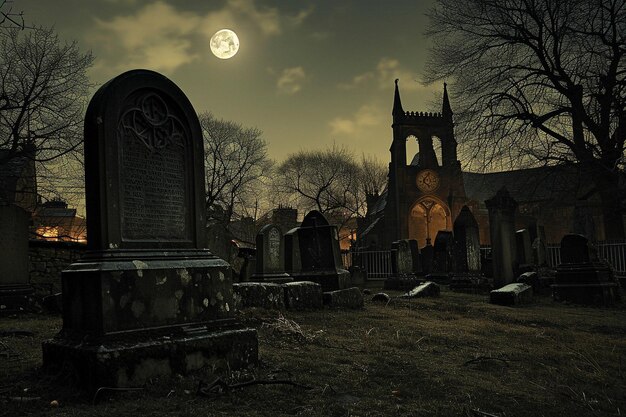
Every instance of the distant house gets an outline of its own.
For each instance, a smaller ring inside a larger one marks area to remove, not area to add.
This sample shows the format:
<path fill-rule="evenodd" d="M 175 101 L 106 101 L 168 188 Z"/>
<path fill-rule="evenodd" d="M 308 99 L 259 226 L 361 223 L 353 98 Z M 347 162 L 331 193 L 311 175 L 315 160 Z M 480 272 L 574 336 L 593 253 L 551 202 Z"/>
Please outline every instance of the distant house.
<path fill-rule="evenodd" d="M 77 216 L 76 209 L 69 208 L 66 202 L 57 199 L 43 203 L 36 211 L 33 216 L 33 228 L 34 238 L 43 240 L 54 241 L 59 241 L 86 242 L 86 221 L 84 217 Z"/>

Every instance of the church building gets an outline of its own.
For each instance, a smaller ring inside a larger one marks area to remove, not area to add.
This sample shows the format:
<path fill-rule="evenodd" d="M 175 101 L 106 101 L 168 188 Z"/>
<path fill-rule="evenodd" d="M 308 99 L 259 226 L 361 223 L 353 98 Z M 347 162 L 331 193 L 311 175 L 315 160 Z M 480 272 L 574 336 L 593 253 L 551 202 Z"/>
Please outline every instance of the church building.
<path fill-rule="evenodd" d="M 454 220 L 464 205 L 468 205 L 479 224 L 481 244 L 488 245 L 490 241 L 488 213 L 485 202 L 504 186 L 517 202 L 516 225 L 518 229 L 542 227 L 548 243 L 557 243 L 564 234 L 571 232 L 582 233 L 596 240 L 604 240 L 600 200 L 590 180 L 580 174 L 576 166 L 550 166 L 492 173 L 463 172 L 457 156 L 457 143 L 454 133 L 453 113 L 445 83 L 441 113 L 429 113 L 403 110 L 398 84 L 396 79 L 392 113 L 392 138 L 387 188 L 380 197 L 369 198 L 367 216 L 360 222 L 357 247 L 387 251 L 393 241 L 401 239 L 416 239 L 420 248 L 433 243 L 439 230 L 451 230 Z"/>

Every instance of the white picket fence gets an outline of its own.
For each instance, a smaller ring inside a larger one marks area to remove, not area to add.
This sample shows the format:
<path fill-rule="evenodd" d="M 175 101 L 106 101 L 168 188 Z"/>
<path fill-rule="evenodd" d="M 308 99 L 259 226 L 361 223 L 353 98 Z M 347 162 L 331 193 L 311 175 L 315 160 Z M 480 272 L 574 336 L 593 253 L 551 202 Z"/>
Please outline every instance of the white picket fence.
<path fill-rule="evenodd" d="M 347 251 L 342 253 L 344 267 L 358 266 L 367 271 L 369 278 L 385 278 L 392 274 L 391 263 L 391 251 Z M 611 242 L 597 242 L 595 245 L 598 251 L 599 258 L 609 263 L 613 267 L 615 272 L 621 274 L 626 274 L 626 241 L 613 241 Z M 549 244 L 547 247 L 547 262 L 549 266 L 555 267 L 561 262 L 560 251 L 560 245 L 556 244 Z M 481 256 L 486 257 L 492 249 L 488 246 L 481 246 Z"/>

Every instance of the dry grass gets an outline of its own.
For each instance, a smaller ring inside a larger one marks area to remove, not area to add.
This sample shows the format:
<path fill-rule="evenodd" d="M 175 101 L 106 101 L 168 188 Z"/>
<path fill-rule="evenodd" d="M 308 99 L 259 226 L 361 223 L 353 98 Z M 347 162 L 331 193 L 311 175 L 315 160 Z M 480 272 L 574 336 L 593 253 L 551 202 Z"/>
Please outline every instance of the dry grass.
<path fill-rule="evenodd" d="M 60 386 L 37 371 L 41 360 L 40 342 L 57 332 L 61 324 L 59 318 L 36 316 L 0 319 L 0 329 L 26 328 L 35 332 L 33 337 L 0 337 L 0 403 L 1 415 L 111 416 L 122 415 L 163 416 L 497 416 L 616 416 L 626 414 L 626 311 L 623 307 L 608 309 L 583 308 L 556 304 L 545 298 L 534 304 L 519 309 L 487 305 L 485 296 L 461 294 L 444 291 L 439 299 L 395 300 L 387 305 L 368 303 L 363 311 L 336 311 L 326 310 L 305 312 L 247 311 L 241 315 L 243 322 L 259 329 L 261 365 L 251 373 L 238 372 L 224 378 L 230 384 L 253 378 L 290 380 L 314 388 L 309 390 L 287 385 L 255 385 L 206 398 L 196 395 L 200 381 L 209 382 L 215 377 L 201 372 L 185 377 L 156 379 L 139 392 L 109 393 L 95 406 L 92 399 Z M 22 402 L 7 398 L 21 396 L 35 399 Z M 51 409 L 50 401 L 57 399 L 61 405 Z"/>

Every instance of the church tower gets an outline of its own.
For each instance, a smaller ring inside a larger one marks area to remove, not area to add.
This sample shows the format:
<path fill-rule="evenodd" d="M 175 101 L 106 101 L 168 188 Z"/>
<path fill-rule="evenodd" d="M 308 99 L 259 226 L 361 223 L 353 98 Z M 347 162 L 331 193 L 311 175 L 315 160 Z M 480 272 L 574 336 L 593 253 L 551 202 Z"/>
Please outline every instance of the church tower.
<path fill-rule="evenodd" d="M 433 240 L 438 230 L 451 230 L 453 220 L 466 200 L 461 171 L 461 165 L 457 158 L 457 144 L 454 134 L 453 115 L 445 82 L 441 113 L 433 113 L 405 111 L 402 105 L 398 83 L 396 78 L 392 114 L 392 124 L 393 138 L 390 150 L 391 156 L 387 200 L 385 210 L 385 223 L 386 235 L 384 240 L 387 245 L 396 240 L 409 238 L 418 240 L 418 245 L 422 247 Z M 440 150 L 438 159 L 436 150 Z"/>

